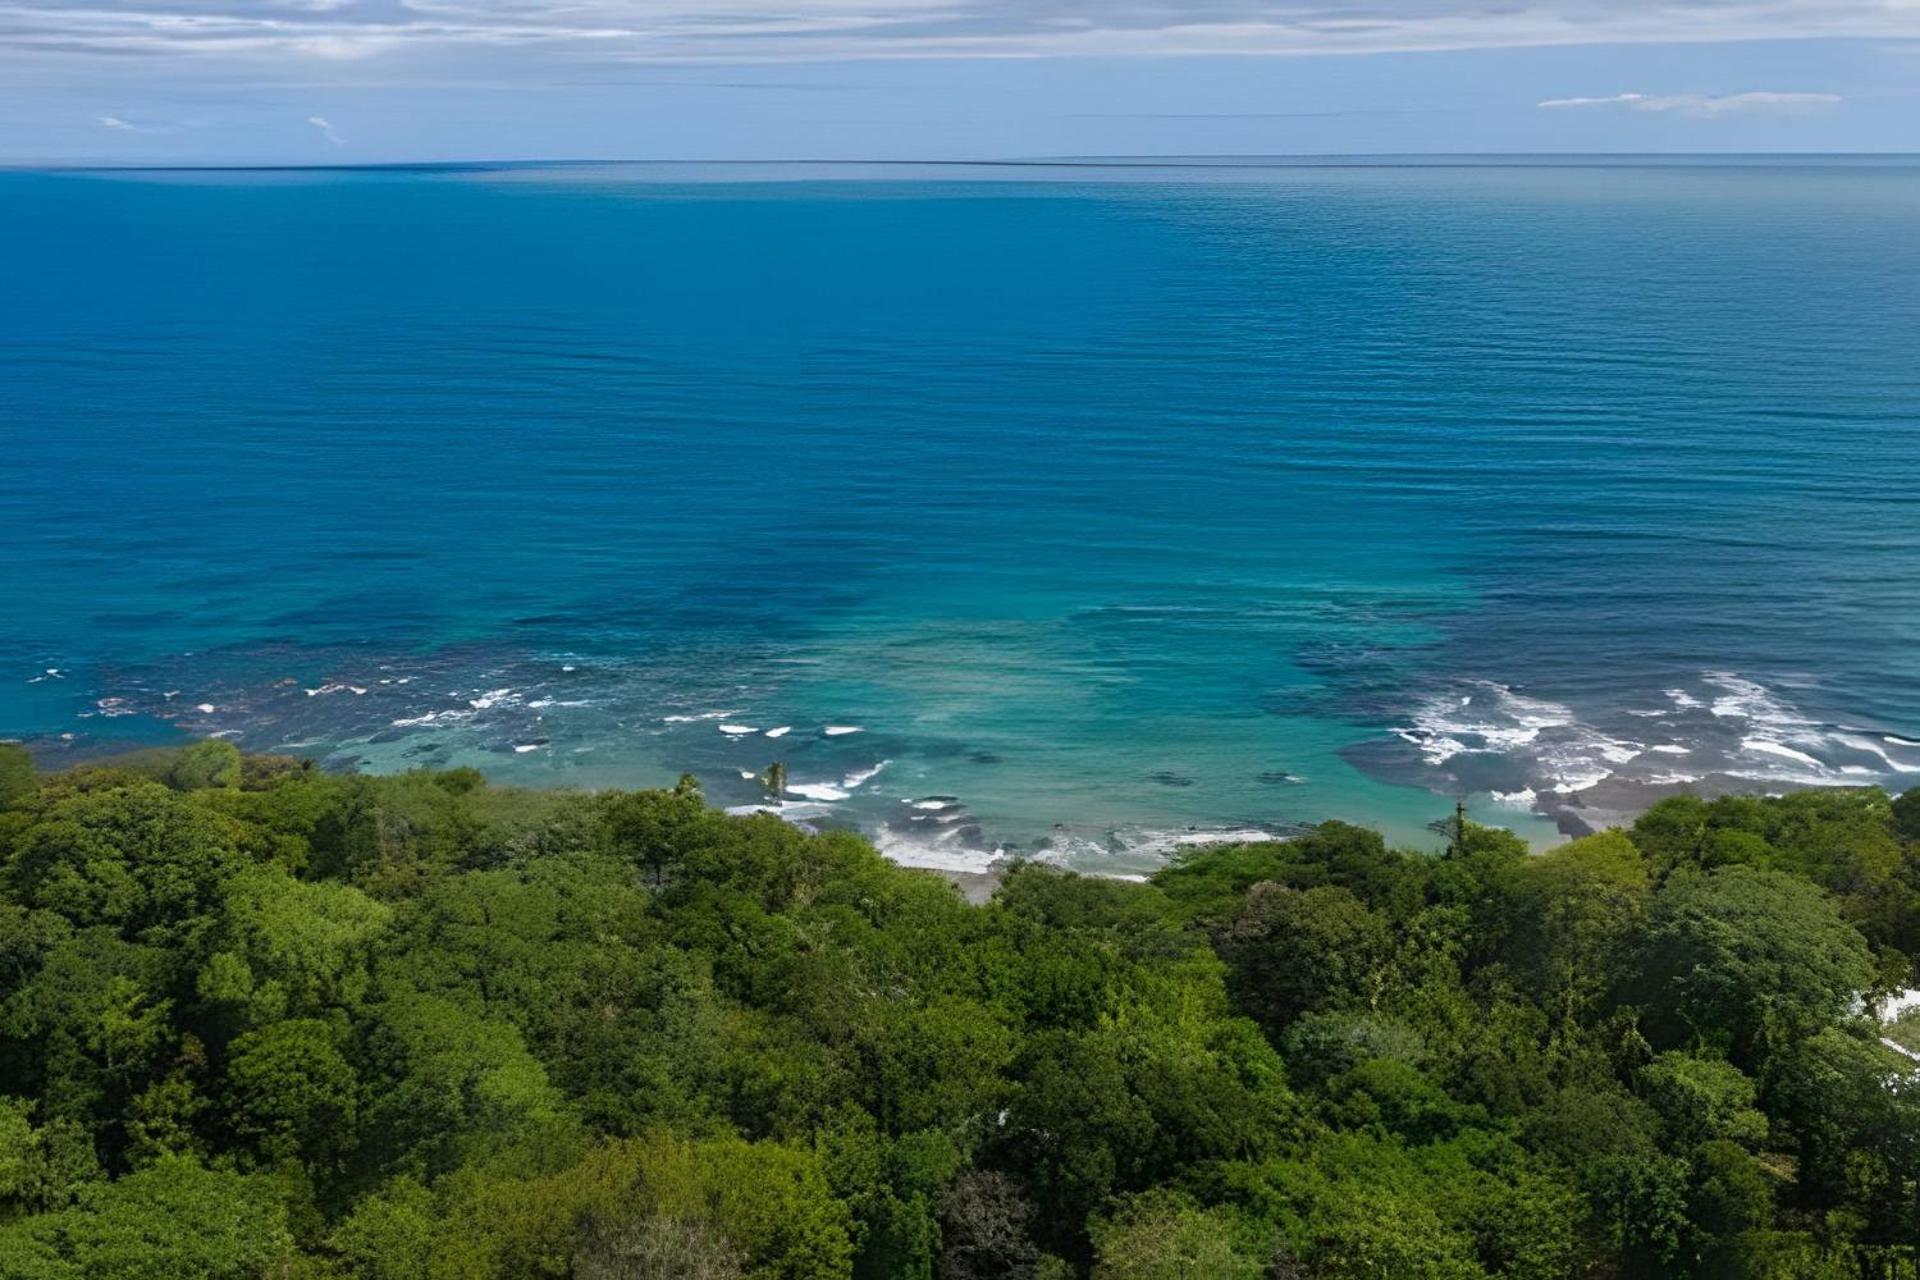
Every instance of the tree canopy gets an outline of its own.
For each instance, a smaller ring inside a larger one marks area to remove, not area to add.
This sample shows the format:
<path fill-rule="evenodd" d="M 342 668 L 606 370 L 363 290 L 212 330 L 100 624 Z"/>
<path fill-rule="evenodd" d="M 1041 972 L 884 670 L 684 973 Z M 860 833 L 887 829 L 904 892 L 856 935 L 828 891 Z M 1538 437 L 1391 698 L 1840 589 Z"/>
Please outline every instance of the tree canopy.
<path fill-rule="evenodd" d="M 0 1277 L 775 1280 L 1550 1279 L 1556 1277 L 1888 1277 L 1913 1274 L 1920 1226 L 1920 1087 L 1865 1011 L 1909 976 L 1920 925 L 1920 798 L 1865 791 L 1662 803 L 1632 826 L 1533 855 L 1503 833 L 1472 827 L 1449 857 L 1392 849 L 1365 827 L 1329 822 L 1293 840 L 1195 850 L 1142 885 L 1020 863 L 980 907 L 931 874 L 894 867 L 858 837 L 711 811 L 690 778 L 672 791 L 583 794 L 495 789 L 474 771 L 348 777 L 211 743 L 41 776 L 20 751 L 0 747 Z"/>

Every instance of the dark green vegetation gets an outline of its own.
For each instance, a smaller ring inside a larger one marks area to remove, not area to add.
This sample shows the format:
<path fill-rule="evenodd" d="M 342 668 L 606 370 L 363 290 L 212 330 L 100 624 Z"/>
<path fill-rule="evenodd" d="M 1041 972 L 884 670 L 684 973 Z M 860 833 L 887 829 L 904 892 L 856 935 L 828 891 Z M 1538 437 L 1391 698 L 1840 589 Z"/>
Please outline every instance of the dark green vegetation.
<path fill-rule="evenodd" d="M 191 1277 L 1032 1278 L 1739 1276 L 1912 1276 L 1920 1219 L 1920 1088 L 1851 1006 L 1856 993 L 1905 986 L 1920 943 L 1920 793 L 1895 802 L 1873 791 L 1663 804 L 1634 826 L 1532 857 L 1503 833 L 1471 828 L 1455 857 L 1394 853 L 1369 832 L 1334 822 L 1294 842 L 1208 850 L 1138 886 L 1021 866 L 986 907 L 971 907 L 938 878 L 890 866 L 860 840 L 711 812 L 694 789 L 591 796 L 489 789 L 473 772 L 347 778 L 208 745 L 37 780 L 13 748 L 0 754 L 0 1277 Z"/>

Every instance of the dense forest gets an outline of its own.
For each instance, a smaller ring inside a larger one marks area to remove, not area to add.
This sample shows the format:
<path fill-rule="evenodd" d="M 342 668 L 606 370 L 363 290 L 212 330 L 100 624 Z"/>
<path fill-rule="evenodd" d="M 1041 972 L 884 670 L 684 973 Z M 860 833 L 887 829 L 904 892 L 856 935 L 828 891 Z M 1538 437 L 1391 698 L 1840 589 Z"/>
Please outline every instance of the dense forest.
<path fill-rule="evenodd" d="M 1908 987 L 1920 942 L 1920 792 L 1839 791 L 1661 804 L 1633 826 L 1532 855 L 1507 833 L 1469 826 L 1444 856 L 1391 850 L 1370 830 L 1331 822 L 1291 841 L 1200 850 L 1141 885 L 1019 864 L 983 907 L 931 874 L 893 867 L 858 837 L 715 813 L 690 778 L 673 791 L 584 794 L 494 789 L 472 771 L 345 777 L 212 742 L 41 777 L 20 749 L 0 746 L 0 1276 L 51 1280 L 575 1277 L 581 1280 L 1356 1278 L 1913 1277 L 1920 1230 L 1920 1087 L 1872 1012 L 1877 995 Z"/>

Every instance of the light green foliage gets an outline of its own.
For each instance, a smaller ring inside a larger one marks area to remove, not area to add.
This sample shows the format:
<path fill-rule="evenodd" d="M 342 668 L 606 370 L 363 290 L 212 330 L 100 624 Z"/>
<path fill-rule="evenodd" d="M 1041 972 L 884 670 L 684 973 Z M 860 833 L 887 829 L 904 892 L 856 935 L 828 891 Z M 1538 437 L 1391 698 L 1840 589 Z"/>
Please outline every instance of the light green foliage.
<path fill-rule="evenodd" d="M 1321 1199 L 1308 1225 L 1315 1275 L 1328 1280 L 1476 1280 L 1486 1274 L 1473 1258 L 1470 1240 L 1463 1232 L 1447 1227 L 1430 1203 L 1374 1184 L 1347 1185 Z"/>
<path fill-rule="evenodd" d="M 1261 1260 L 1237 1248 L 1230 1225 L 1224 1216 L 1201 1208 L 1186 1197 L 1168 1191 L 1153 1191 L 1127 1198 L 1113 1215 L 1096 1223 L 1093 1233 L 1096 1251 L 1093 1280 L 1256 1280 L 1267 1272 Z"/>
<path fill-rule="evenodd" d="M 71 1120 L 55 1120 L 43 1126 L 33 1125 L 31 1104 L 19 1098 L 0 1097 L 0 1223 L 27 1214 L 67 1207 L 87 1186 L 102 1177 L 93 1148 L 83 1128 Z"/>
<path fill-rule="evenodd" d="M 228 823 L 157 784 L 137 784 L 78 793 L 56 801 L 19 840 L 10 870 L 24 905 L 56 911 L 75 925 L 110 924 L 133 936 L 150 928 L 172 933 L 210 908 L 222 880 L 243 864 Z"/>
<path fill-rule="evenodd" d="M 1754 1081 L 1728 1062 L 1672 1052 L 1661 1054 L 1639 1072 L 1636 1084 L 1641 1094 L 1661 1116 L 1671 1141 L 1681 1148 L 1690 1148 L 1702 1142 L 1718 1139 L 1753 1146 L 1765 1141 L 1768 1131 L 1766 1116 L 1755 1108 L 1757 1089 Z"/>
<path fill-rule="evenodd" d="M 268 1183 L 208 1169 L 188 1159 L 171 1158 L 90 1191 L 74 1206 L 0 1227 L 0 1274 L 19 1280 L 255 1280 L 291 1264 L 296 1253 L 285 1210 Z"/>
<path fill-rule="evenodd" d="M 560 1172 L 533 1178 L 498 1177 L 467 1171 L 443 1181 L 435 1193 L 406 1178 L 362 1202 L 334 1236 L 334 1246 L 365 1275 L 398 1280 L 459 1280 L 467 1276 L 567 1277 L 577 1268 L 613 1275 L 644 1260 L 716 1265 L 715 1277 L 738 1275 L 747 1280 L 838 1280 L 851 1275 L 852 1251 L 846 1207 L 834 1199 L 817 1157 L 792 1147 L 727 1139 L 686 1141 L 661 1136 L 600 1147 Z M 699 1274 L 669 1269 L 641 1275 Z"/>
<path fill-rule="evenodd" d="M 168 774 L 167 781 L 178 790 L 187 791 L 237 788 L 242 780 L 241 754 L 232 744 L 223 740 L 209 739 L 184 750 Z"/>
<path fill-rule="evenodd" d="M 357 1011 L 369 993 L 372 950 L 386 928 L 391 911 L 350 886 L 299 880 L 275 865 L 251 867 L 228 880 L 223 897 L 223 911 L 209 939 L 210 954 L 198 977 L 198 992 L 205 999 L 230 1010 L 249 1026 L 282 1018 Z"/>

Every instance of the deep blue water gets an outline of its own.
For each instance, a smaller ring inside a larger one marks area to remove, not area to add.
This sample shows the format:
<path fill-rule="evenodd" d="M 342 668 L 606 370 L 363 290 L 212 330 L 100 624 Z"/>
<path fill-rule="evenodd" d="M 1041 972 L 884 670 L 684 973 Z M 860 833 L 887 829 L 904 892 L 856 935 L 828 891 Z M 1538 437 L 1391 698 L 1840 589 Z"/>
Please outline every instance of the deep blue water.
<path fill-rule="evenodd" d="M 1920 166 L 1668 166 L 838 171 L 595 169 L 293 174 L 0 174 L 0 730 L 62 756 L 208 731 L 378 769 L 471 762 L 511 781 L 653 785 L 691 768 L 725 804 L 757 798 L 742 773 L 784 759 L 811 815 L 861 823 L 903 854 L 966 864 L 1003 842 L 1134 867 L 1189 833 L 1350 816 L 1408 838 L 1467 789 L 1478 812 L 1539 837 L 1568 806 L 1596 820 L 1674 786 L 1920 781 Z"/>

